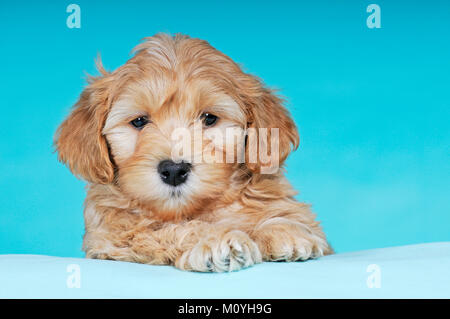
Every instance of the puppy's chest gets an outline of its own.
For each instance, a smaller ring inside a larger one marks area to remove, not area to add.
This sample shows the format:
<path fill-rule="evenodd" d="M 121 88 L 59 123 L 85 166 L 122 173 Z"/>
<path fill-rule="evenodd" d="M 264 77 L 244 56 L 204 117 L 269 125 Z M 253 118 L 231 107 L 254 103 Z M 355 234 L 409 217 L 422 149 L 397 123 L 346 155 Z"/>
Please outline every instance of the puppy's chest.
<path fill-rule="evenodd" d="M 210 223 L 225 223 L 231 220 L 236 221 L 242 206 L 236 202 L 229 205 L 218 207 L 210 207 L 200 214 L 193 216 L 179 218 L 171 220 L 166 220 L 162 219 L 149 208 L 136 206 L 124 207 L 107 207 L 90 203 L 85 210 L 85 220 L 87 229 L 99 227 L 104 227 L 111 231 L 127 231 L 139 229 L 144 229 L 156 231 L 170 224 L 182 224 L 186 222 L 197 220 L 198 221 Z"/>

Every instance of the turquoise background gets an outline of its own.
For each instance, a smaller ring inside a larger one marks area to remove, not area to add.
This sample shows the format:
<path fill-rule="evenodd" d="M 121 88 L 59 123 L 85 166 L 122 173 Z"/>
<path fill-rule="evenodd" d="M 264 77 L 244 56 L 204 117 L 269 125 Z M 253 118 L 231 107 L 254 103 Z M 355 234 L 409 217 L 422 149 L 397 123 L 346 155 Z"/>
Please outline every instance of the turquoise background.
<path fill-rule="evenodd" d="M 263 78 L 268 85 L 279 88 L 289 101 L 288 105 L 299 127 L 301 138 L 300 149 L 288 159 L 288 177 L 300 192 L 299 199 L 312 204 L 337 252 L 415 243 L 450 240 L 449 166 L 450 52 L 450 1 L 377 1 L 381 8 L 381 29 L 367 29 L 366 22 L 368 1 L 275 1 L 127 1 L 75 1 L 81 8 L 81 29 L 69 29 L 66 25 L 68 1 L 4 2 L 0 4 L 1 60 L 0 173 L 0 253 L 25 253 L 80 257 L 83 230 L 82 205 L 84 198 L 84 183 L 75 179 L 65 167 L 57 162 L 52 150 L 52 136 L 85 85 L 83 70 L 95 75 L 94 58 L 101 52 L 106 68 L 114 69 L 126 61 L 132 48 L 144 37 L 162 31 L 174 33 L 180 32 L 208 40 L 211 44 L 245 66 L 246 70 Z"/>

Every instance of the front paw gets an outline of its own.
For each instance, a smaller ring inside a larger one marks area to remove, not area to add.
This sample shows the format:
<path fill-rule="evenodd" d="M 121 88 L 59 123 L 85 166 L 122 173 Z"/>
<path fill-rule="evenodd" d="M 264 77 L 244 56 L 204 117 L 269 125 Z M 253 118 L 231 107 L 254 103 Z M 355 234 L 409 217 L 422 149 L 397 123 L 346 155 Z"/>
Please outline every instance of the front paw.
<path fill-rule="evenodd" d="M 245 233 L 241 231 L 236 230 L 225 233 L 221 237 L 209 238 L 199 242 L 191 249 L 185 252 L 176 261 L 175 266 L 183 270 L 187 270 L 203 272 L 226 272 L 233 271 L 248 267 L 256 263 L 262 262 L 261 254 L 256 243 Z"/>
<path fill-rule="evenodd" d="M 301 225 L 285 224 L 280 225 L 272 225 L 269 227 L 265 227 L 259 230 L 254 238 L 258 245 L 262 254 L 264 261 L 302 261 L 323 256 L 331 253 L 332 251 L 327 242 L 322 232 L 315 233 Z"/>

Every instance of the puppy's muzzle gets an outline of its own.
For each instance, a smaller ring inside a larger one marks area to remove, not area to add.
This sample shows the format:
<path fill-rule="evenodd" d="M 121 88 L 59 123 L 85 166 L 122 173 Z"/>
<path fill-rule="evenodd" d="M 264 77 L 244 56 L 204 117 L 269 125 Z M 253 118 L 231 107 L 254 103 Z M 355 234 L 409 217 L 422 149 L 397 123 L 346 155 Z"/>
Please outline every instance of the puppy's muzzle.
<path fill-rule="evenodd" d="M 160 176 L 163 182 L 169 185 L 174 186 L 180 185 L 186 181 L 188 177 L 189 173 L 191 169 L 191 164 L 183 162 L 176 163 L 171 160 L 162 160 L 158 165 L 157 169 Z"/>

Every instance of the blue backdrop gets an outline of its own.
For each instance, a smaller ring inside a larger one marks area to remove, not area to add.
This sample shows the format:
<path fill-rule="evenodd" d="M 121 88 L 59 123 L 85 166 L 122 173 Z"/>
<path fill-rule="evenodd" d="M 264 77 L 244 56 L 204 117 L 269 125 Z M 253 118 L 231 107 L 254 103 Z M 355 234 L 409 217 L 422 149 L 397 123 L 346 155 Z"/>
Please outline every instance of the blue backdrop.
<path fill-rule="evenodd" d="M 69 29 L 66 25 L 68 1 L 1 2 L 0 8 L 1 49 L 0 184 L 0 253 L 27 253 L 82 257 L 81 246 L 83 230 L 82 205 L 84 198 L 84 183 L 75 179 L 65 167 L 58 163 L 52 151 L 52 135 L 84 87 L 84 71 L 95 74 L 94 59 L 101 52 L 106 68 L 111 70 L 123 64 L 130 56 L 130 51 L 144 37 L 162 31 L 173 33 L 180 32 L 205 39 L 281 92 L 289 100 L 288 105 L 299 127 L 301 138 L 300 149 L 288 159 L 288 177 L 300 192 L 298 198 L 312 204 L 332 244 L 338 252 L 423 242 L 450 240 L 449 172 L 450 144 L 450 1 L 376 1 L 381 9 L 381 29 L 369 29 L 366 24 L 368 1 L 279 1 L 128 1 L 75 1 L 81 7 L 81 29 Z"/>

